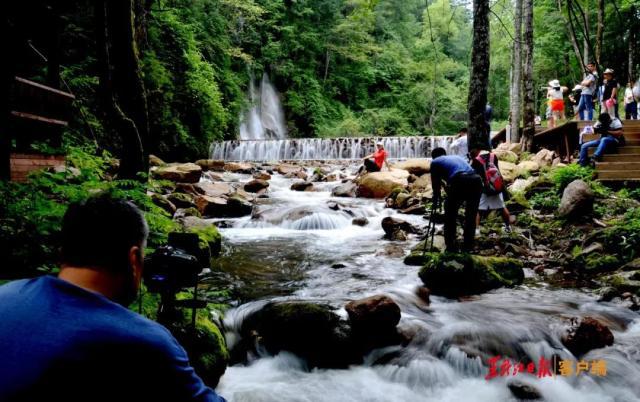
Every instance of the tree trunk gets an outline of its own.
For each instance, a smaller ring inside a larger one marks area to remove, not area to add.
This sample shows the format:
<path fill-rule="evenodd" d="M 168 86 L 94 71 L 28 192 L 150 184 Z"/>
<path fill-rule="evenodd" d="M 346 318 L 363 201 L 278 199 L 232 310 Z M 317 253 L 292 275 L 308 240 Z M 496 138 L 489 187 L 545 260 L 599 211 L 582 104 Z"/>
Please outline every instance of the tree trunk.
<path fill-rule="evenodd" d="M 635 79 L 634 75 L 634 71 L 635 45 L 634 47 L 636 37 L 634 29 L 630 28 L 629 27 L 628 36 L 628 83 Z"/>
<path fill-rule="evenodd" d="M 489 16 L 489 0 L 474 0 L 473 5 L 473 46 L 471 60 L 471 70 L 468 100 L 469 117 L 468 126 L 468 133 L 469 149 L 488 149 L 489 145 L 489 137 L 488 126 L 485 120 L 485 113 L 487 102 L 488 78 L 490 63 L 490 48 L 489 35 L 490 31 Z"/>
<path fill-rule="evenodd" d="M 596 45 L 595 48 L 595 57 L 598 65 L 601 65 L 601 57 L 603 41 L 604 29 L 605 7 L 605 0 L 598 0 L 597 19 Z"/>
<path fill-rule="evenodd" d="M 521 44 L 522 38 L 522 0 L 516 0 L 515 4 L 514 25 L 514 42 L 512 52 L 512 56 L 510 96 L 510 122 L 511 142 L 520 142 L 520 129 L 521 111 L 522 107 L 521 103 L 522 81 L 521 77 L 522 67 L 522 48 Z"/>
<path fill-rule="evenodd" d="M 557 0 L 558 11 L 562 17 L 567 27 L 567 31 L 578 63 L 582 66 L 582 71 L 585 71 L 586 69 L 582 55 L 576 36 L 575 28 L 570 13 L 571 1 L 569 0 L 567 2 L 567 11 L 568 17 L 565 17 L 562 11 L 562 0 Z"/>
<path fill-rule="evenodd" d="M 103 102 L 112 130 L 119 133 L 122 139 L 122 148 L 119 177 L 124 178 L 137 178 L 139 173 L 148 172 L 148 152 L 147 145 L 149 141 L 148 117 L 145 92 L 141 74 L 135 41 L 133 21 L 133 7 L 132 0 L 96 0 L 96 16 L 98 57 L 100 69 L 100 88 Z"/>
<path fill-rule="evenodd" d="M 524 33 L 524 67 L 523 72 L 524 94 L 524 123 L 523 140 L 522 150 L 531 152 L 533 147 L 533 137 L 535 133 L 535 112 L 534 99 L 533 64 L 534 47 L 533 32 L 533 0 L 524 0 L 523 7 Z"/>

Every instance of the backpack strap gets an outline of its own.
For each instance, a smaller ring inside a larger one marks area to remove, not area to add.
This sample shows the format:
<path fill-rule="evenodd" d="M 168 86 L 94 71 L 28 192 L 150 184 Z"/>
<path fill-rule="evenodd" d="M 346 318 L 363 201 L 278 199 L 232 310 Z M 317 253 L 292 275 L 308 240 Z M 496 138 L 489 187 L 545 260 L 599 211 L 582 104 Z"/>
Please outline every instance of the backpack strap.
<path fill-rule="evenodd" d="M 493 164 L 494 166 L 495 164 L 495 153 L 494 155 L 491 151 L 489 154 L 489 163 Z"/>

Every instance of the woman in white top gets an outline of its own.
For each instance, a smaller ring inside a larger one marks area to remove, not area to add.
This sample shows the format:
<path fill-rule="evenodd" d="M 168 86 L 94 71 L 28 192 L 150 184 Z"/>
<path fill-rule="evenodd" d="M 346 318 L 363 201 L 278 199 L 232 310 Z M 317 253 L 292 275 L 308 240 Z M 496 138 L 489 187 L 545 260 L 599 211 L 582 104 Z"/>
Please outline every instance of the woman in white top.
<path fill-rule="evenodd" d="M 633 92 L 633 88 L 635 84 L 632 80 L 628 84 L 624 94 L 625 114 L 625 119 L 629 120 L 630 119 L 638 119 L 637 112 L 637 104 Z"/>
<path fill-rule="evenodd" d="M 565 120 L 565 108 L 563 98 L 564 94 L 567 90 L 567 88 L 560 85 L 559 80 L 555 79 L 555 80 L 550 81 L 547 93 L 547 97 L 549 101 L 549 105 L 551 110 L 551 117 L 549 120 L 549 128 L 552 128 L 556 126 L 556 122 L 560 119 Z"/>

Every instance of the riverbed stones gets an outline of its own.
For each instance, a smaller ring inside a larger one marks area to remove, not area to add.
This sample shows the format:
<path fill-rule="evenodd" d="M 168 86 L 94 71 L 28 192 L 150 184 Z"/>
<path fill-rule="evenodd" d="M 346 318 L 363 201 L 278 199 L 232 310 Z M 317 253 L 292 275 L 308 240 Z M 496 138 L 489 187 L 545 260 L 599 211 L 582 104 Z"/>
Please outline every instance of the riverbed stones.
<path fill-rule="evenodd" d="M 421 266 L 430 260 L 429 252 L 436 252 L 443 251 L 445 247 L 444 237 L 440 235 L 435 235 L 433 240 L 433 244 L 432 246 L 430 238 L 427 240 L 423 240 L 413 247 L 408 255 L 404 258 L 404 262 L 406 265 L 417 266 Z M 425 249 L 425 241 L 427 243 Z"/>
<path fill-rule="evenodd" d="M 552 165 L 555 158 L 555 152 L 547 149 L 542 148 L 534 155 L 532 159 L 534 161 L 541 167 L 546 167 Z"/>
<path fill-rule="evenodd" d="M 207 217 L 213 217 L 217 218 L 222 217 L 239 217 L 251 214 L 253 207 L 251 203 L 237 195 L 234 195 L 227 198 L 221 197 L 213 197 L 205 195 L 195 197 L 195 202 L 197 207 L 202 216 Z"/>
<path fill-rule="evenodd" d="M 369 222 L 367 218 L 365 217 L 358 217 L 360 218 L 355 218 L 352 220 L 352 224 L 358 226 L 366 226 Z"/>
<path fill-rule="evenodd" d="M 266 190 L 269 186 L 269 182 L 265 180 L 259 179 L 255 179 L 248 182 L 244 185 L 244 190 L 248 192 L 255 193 L 257 193 L 263 190 Z"/>
<path fill-rule="evenodd" d="M 406 233 L 419 233 L 420 231 L 409 223 L 403 220 L 391 217 L 386 217 L 382 219 L 381 225 L 385 233 L 385 238 L 393 240 L 406 240 Z"/>
<path fill-rule="evenodd" d="M 352 301 L 345 305 L 345 309 L 349 316 L 353 329 L 364 331 L 385 331 L 394 330 L 399 322 L 401 314 L 400 307 L 389 297 L 385 295 L 377 295 L 366 298 Z"/>
<path fill-rule="evenodd" d="M 499 165 L 502 165 L 503 162 L 516 163 L 518 160 L 518 155 L 514 152 L 505 149 L 501 149 L 497 148 L 493 152 L 498 159 L 499 161 Z"/>
<path fill-rule="evenodd" d="M 521 261 L 512 258 L 483 256 L 459 253 L 432 253 L 425 253 L 425 261 L 423 267 L 419 272 L 419 276 L 425 285 L 430 289 L 433 294 L 442 295 L 448 297 L 457 297 L 483 293 L 487 291 L 505 286 L 513 286 L 521 284 L 524 279 L 523 265 Z"/>
<path fill-rule="evenodd" d="M 294 174 L 300 172 L 304 172 L 304 168 L 298 165 L 288 164 L 280 164 L 275 167 L 274 171 L 275 171 L 283 175 L 286 175 L 292 173 Z"/>
<path fill-rule="evenodd" d="M 391 171 L 369 173 L 359 178 L 358 182 L 357 195 L 361 197 L 370 198 L 386 198 L 395 188 L 407 188 L 409 174 L 406 170 L 395 169 Z"/>
<path fill-rule="evenodd" d="M 298 181 L 300 182 L 295 182 L 291 185 L 290 189 L 294 191 L 313 191 L 313 183 L 308 182 L 304 181 Z"/>
<path fill-rule="evenodd" d="M 212 197 L 221 197 L 229 195 L 233 193 L 234 189 L 232 185 L 228 183 L 222 182 L 217 182 L 211 183 L 207 182 L 203 182 L 196 185 L 196 189 L 193 190 L 198 194 L 205 195 Z"/>
<path fill-rule="evenodd" d="M 203 171 L 214 171 L 221 172 L 225 170 L 224 168 L 225 166 L 225 161 L 221 160 L 205 159 L 200 159 L 202 160 L 197 160 L 195 163 L 201 167 Z"/>
<path fill-rule="evenodd" d="M 614 341 L 614 336 L 608 327 L 592 317 L 587 316 L 579 320 L 573 318 L 572 326 L 562 340 L 562 342 L 576 357 L 580 357 L 585 354 L 590 350 L 597 349 L 612 345 Z"/>
<path fill-rule="evenodd" d="M 541 393 L 533 386 L 520 381 L 512 380 L 508 382 L 507 386 L 513 395 L 515 397 L 519 400 L 538 400 L 542 399 Z"/>
<path fill-rule="evenodd" d="M 558 212 L 561 217 L 568 219 L 577 219 L 583 217 L 590 216 L 593 211 L 594 200 L 595 198 L 593 192 L 587 183 L 582 180 L 574 180 L 566 187 L 563 193 Z"/>
<path fill-rule="evenodd" d="M 517 177 L 519 175 L 519 171 L 517 165 L 513 163 L 505 161 L 500 161 L 499 164 L 500 171 L 503 178 L 506 183 L 510 183 L 514 181 Z"/>
<path fill-rule="evenodd" d="M 418 176 L 425 174 L 430 172 L 431 160 L 427 159 L 409 159 L 409 160 L 397 163 L 393 165 L 394 168 L 399 169 L 405 170 L 411 174 Z"/>
<path fill-rule="evenodd" d="M 168 195 L 167 194 L 167 199 L 178 208 L 188 208 L 197 207 L 195 203 L 192 195 L 185 193 L 173 193 Z"/>
<path fill-rule="evenodd" d="M 165 211 L 171 216 L 176 212 L 176 206 L 165 197 L 161 195 L 152 192 L 151 196 L 151 200 L 155 205 L 159 207 Z"/>
<path fill-rule="evenodd" d="M 537 162 L 530 160 L 520 162 L 517 166 L 517 170 L 519 175 L 526 175 L 537 172 L 541 169 Z"/>
<path fill-rule="evenodd" d="M 175 182 L 188 183 L 197 183 L 200 179 L 202 172 L 201 167 L 193 163 L 184 163 L 180 164 L 169 164 L 162 166 L 154 167 L 151 169 L 151 173 L 154 178 L 161 180 L 167 180 Z"/>
<path fill-rule="evenodd" d="M 160 158 L 155 155 L 151 154 L 149 156 L 149 166 L 154 167 L 166 165 L 166 162 L 165 162 Z"/>
<path fill-rule="evenodd" d="M 332 196 L 337 197 L 352 197 L 350 198 L 356 197 L 357 185 L 352 182 L 347 182 L 336 187 L 332 191 Z"/>
<path fill-rule="evenodd" d="M 257 343 L 272 355 L 282 351 L 289 351 L 305 359 L 309 367 L 332 368 L 345 368 L 352 364 L 361 362 L 361 356 L 358 352 L 358 346 L 354 344 L 351 335 L 351 330 L 347 322 L 341 320 L 329 305 L 304 302 L 292 302 L 269 303 L 260 310 L 247 317 L 241 327 L 241 333 L 248 348 L 252 348 Z"/>
<path fill-rule="evenodd" d="M 189 208 L 178 208 L 175 213 L 173 218 L 176 220 L 179 219 L 186 217 L 192 216 L 200 218 L 202 217 L 200 213 L 197 208 L 193 207 Z"/>
<path fill-rule="evenodd" d="M 263 180 L 267 181 L 271 179 L 271 175 L 268 173 L 263 171 L 259 171 L 254 173 L 253 173 L 252 177 L 255 179 L 259 180 Z"/>
<path fill-rule="evenodd" d="M 233 173 L 247 174 L 251 174 L 255 169 L 253 165 L 249 163 L 233 162 L 228 162 L 224 164 L 223 169 L 225 171 Z"/>

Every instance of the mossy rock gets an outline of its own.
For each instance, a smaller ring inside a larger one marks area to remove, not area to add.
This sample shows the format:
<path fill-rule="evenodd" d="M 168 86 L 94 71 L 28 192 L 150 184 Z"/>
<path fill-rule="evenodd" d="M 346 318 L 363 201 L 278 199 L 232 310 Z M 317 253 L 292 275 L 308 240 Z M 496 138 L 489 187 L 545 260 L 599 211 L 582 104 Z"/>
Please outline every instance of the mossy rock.
<path fill-rule="evenodd" d="M 441 236 L 434 236 L 433 248 L 431 250 L 427 249 L 431 246 L 430 239 L 425 253 L 425 242 L 428 240 L 423 240 L 413 247 L 409 255 L 404 258 L 404 264 L 412 266 L 420 266 L 424 265 L 431 260 L 430 253 L 444 250 L 445 246 L 444 242 L 444 238 Z"/>
<path fill-rule="evenodd" d="M 357 353 L 358 347 L 352 342 L 351 331 L 349 324 L 339 318 L 328 305 L 303 302 L 283 302 L 281 303 L 270 303 L 258 311 L 249 316 L 243 323 L 241 330 L 245 347 L 251 348 L 255 346 L 256 341 L 270 353 L 275 354 L 283 350 L 291 352 L 305 359 L 310 367 L 335 368 L 345 368 L 352 364 L 361 362 L 361 356 Z"/>
<path fill-rule="evenodd" d="M 197 234 L 200 240 L 200 248 L 208 248 L 212 257 L 218 256 L 221 251 L 221 247 L 222 237 L 215 225 L 211 224 L 206 226 L 196 226 L 188 228 L 189 232 Z"/>
<path fill-rule="evenodd" d="M 191 364 L 198 375 L 202 378 L 206 385 L 213 387 L 217 386 L 220 378 L 224 373 L 229 362 L 229 352 L 226 345 L 225 339 L 218 327 L 206 316 L 207 312 L 204 310 L 200 310 L 197 315 L 195 332 L 191 329 L 189 320 L 185 320 L 180 323 L 174 324 L 170 329 L 172 333 L 187 352 Z"/>
<path fill-rule="evenodd" d="M 618 271 L 614 273 L 603 277 L 599 280 L 604 284 L 610 286 L 616 289 L 619 293 L 630 292 L 640 296 L 640 271 Z"/>
<path fill-rule="evenodd" d="M 467 254 L 453 253 L 427 253 L 425 264 L 419 273 L 420 278 L 433 294 L 454 297 L 481 293 L 505 286 L 513 286 L 521 284 L 524 279 L 523 264 L 518 260 L 505 257 L 490 257 Z"/>
<path fill-rule="evenodd" d="M 196 207 L 193 197 L 189 194 L 183 193 L 172 193 L 167 196 L 167 199 L 171 202 L 178 208 L 192 208 Z"/>

